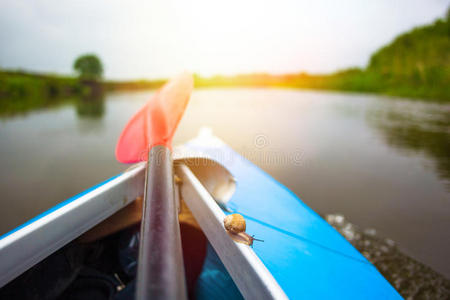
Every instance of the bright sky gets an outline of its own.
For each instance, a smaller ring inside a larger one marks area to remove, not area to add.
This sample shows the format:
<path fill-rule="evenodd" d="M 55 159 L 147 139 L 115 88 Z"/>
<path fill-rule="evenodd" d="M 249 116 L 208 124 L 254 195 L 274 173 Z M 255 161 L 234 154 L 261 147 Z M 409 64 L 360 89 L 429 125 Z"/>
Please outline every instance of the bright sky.
<path fill-rule="evenodd" d="M 93 52 L 99 55 L 105 65 L 105 77 L 117 79 L 154 78 L 170 76 L 183 70 L 187 70 L 205 75 L 257 72 L 283 73 L 305 71 L 314 73 L 331 71 L 352 66 L 365 66 L 372 52 L 391 40 L 398 34 L 415 26 L 428 23 L 439 17 L 444 16 L 450 0 L 291 0 L 236 0 L 217 1 L 211 0 L 156 0 L 152 1 L 86 0 L 49 0 L 41 1 L 19 0 L 0 0 L 0 68 L 19 68 L 42 72 L 72 73 L 72 64 L 77 55 L 88 52 Z"/>

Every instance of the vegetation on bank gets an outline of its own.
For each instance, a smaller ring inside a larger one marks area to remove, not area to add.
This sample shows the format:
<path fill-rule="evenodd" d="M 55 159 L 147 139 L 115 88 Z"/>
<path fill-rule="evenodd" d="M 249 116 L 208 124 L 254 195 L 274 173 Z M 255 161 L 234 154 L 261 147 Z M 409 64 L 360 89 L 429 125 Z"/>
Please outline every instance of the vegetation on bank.
<path fill-rule="evenodd" d="M 382 48 L 372 55 L 367 72 L 374 74 L 379 74 L 384 85 L 390 91 L 398 90 L 399 93 L 410 93 L 413 95 L 450 100 L 450 8 L 447 13 L 446 20 L 439 19 L 430 25 L 416 28 L 411 31 L 401 35 L 395 39 L 392 43 Z"/>
<path fill-rule="evenodd" d="M 90 77 L 83 76 L 75 77 L 46 74 L 38 74 L 20 71 L 4 71 L 0 70 L 0 116 L 19 114 L 36 109 L 53 106 L 69 102 L 85 103 L 95 101 L 103 97 L 104 91 L 127 90 L 152 89 L 161 87 L 166 80 L 146 81 L 113 81 L 95 80 Z"/>
<path fill-rule="evenodd" d="M 76 94 L 80 95 L 84 92 L 82 87 L 76 78 L 59 76 L 26 73 L 19 71 L 0 71 L 0 115 L 7 115 L 20 113 L 39 108 L 46 107 L 57 104 L 60 98 L 66 98 Z"/>
<path fill-rule="evenodd" d="M 244 86 L 304 88 L 376 93 L 415 98 L 425 98 L 440 101 L 450 101 L 450 13 L 448 13 L 445 20 L 440 19 L 430 25 L 416 28 L 411 31 L 401 35 L 388 45 L 380 49 L 372 55 L 369 65 L 365 69 L 355 68 L 339 71 L 333 74 L 317 75 L 312 75 L 304 73 L 283 75 L 257 74 L 252 74 L 232 76 L 217 76 L 210 78 L 196 77 L 196 87 L 225 87 Z"/>

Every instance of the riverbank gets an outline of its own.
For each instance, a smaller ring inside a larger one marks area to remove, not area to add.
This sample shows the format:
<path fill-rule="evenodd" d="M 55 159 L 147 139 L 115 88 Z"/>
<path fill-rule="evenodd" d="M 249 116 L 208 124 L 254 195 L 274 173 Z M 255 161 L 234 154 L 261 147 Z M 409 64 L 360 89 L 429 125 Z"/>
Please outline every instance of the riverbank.
<path fill-rule="evenodd" d="M 449 90 L 446 86 L 438 84 L 418 84 L 413 81 L 394 77 L 384 76 L 378 73 L 357 68 L 354 68 L 330 74 L 318 75 L 313 75 L 305 73 L 282 75 L 258 74 L 252 74 L 232 76 L 217 76 L 209 78 L 196 77 L 196 87 L 200 88 L 233 87 L 266 87 L 304 89 L 340 91 L 347 92 L 369 93 L 409 98 L 437 102 L 450 102 L 450 94 Z"/>
<path fill-rule="evenodd" d="M 195 75 L 195 88 L 225 88 L 253 87 L 307 89 L 370 93 L 419 99 L 436 102 L 450 102 L 450 91 L 445 84 L 419 84 L 410 80 L 402 80 L 396 77 L 387 77 L 372 71 L 355 68 L 326 75 L 312 75 L 304 73 L 282 75 L 260 74 L 248 74 L 232 76 L 216 76 L 207 78 Z M 98 98 L 102 93 L 110 91 L 127 91 L 153 89 L 161 87 L 166 80 L 162 79 L 158 80 L 114 81 L 109 80 L 94 82 L 84 82 L 75 77 L 46 74 L 29 73 L 22 71 L 0 71 L 0 115 L 11 115 L 57 104 L 71 97 L 83 98 L 90 97 Z"/>
<path fill-rule="evenodd" d="M 66 76 L 55 74 L 44 74 L 21 71 L 0 70 L 0 99 L 12 99 L 37 97 L 50 98 L 88 95 L 92 94 L 93 90 L 100 87 L 102 91 L 152 89 L 159 88 L 167 80 L 158 80 L 150 81 L 146 80 L 126 81 L 111 81 L 107 80 L 101 81 L 84 81 L 72 76 Z"/>
<path fill-rule="evenodd" d="M 86 102 L 95 102 L 104 97 L 104 93 L 109 91 L 126 90 L 130 91 L 137 90 L 156 89 L 163 85 L 166 80 L 145 81 L 147 80 L 135 81 L 84 81 L 72 76 L 65 76 L 54 74 L 45 74 L 33 73 L 22 71 L 12 71 L 0 70 L 0 116 L 4 116 L 20 114 L 30 111 L 60 105 L 69 102 L 79 102 L 80 99 Z"/>

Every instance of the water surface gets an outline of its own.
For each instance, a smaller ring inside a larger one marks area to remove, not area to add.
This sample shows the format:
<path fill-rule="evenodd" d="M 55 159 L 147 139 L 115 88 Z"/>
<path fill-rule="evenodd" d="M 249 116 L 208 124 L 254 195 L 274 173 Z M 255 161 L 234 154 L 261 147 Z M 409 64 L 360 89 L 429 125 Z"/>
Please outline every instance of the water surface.
<path fill-rule="evenodd" d="M 343 214 L 351 222 L 365 228 L 374 228 L 382 235 L 395 240 L 403 251 L 449 277 L 450 223 L 450 106 L 388 97 L 339 93 L 270 89 L 209 89 L 195 91 L 175 138 L 175 145 L 194 137 L 201 126 L 210 126 L 215 134 L 288 187 L 307 204 L 322 215 L 333 213 Z M 57 203 L 125 169 L 114 158 L 115 143 L 125 123 L 153 92 L 109 93 L 104 99 L 93 102 L 79 100 L 14 116 L 3 116 L 0 120 L 0 212 L 0 233 L 4 233 Z"/>

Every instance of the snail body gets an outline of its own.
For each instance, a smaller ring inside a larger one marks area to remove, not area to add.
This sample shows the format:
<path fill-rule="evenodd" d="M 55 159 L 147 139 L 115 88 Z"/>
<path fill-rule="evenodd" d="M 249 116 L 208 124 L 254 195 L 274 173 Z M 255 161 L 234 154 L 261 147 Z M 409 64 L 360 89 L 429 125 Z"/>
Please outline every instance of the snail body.
<path fill-rule="evenodd" d="M 246 226 L 245 220 L 243 216 L 239 214 L 232 214 L 224 217 L 224 226 L 226 231 L 231 238 L 236 242 L 242 243 L 251 246 L 253 245 L 253 241 L 256 240 L 253 236 L 251 236 L 245 232 Z"/>

